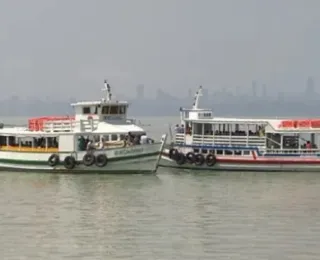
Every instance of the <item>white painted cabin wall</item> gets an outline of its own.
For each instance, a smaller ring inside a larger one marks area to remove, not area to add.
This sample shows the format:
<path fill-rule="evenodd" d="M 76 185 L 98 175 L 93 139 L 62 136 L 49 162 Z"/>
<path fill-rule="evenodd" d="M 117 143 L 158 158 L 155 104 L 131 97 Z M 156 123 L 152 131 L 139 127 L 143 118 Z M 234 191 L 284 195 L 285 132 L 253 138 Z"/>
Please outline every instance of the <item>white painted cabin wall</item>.
<path fill-rule="evenodd" d="M 60 135 L 59 138 L 59 152 L 68 152 L 77 150 L 75 149 L 76 147 L 75 138 L 77 138 L 76 136 L 72 135 Z"/>

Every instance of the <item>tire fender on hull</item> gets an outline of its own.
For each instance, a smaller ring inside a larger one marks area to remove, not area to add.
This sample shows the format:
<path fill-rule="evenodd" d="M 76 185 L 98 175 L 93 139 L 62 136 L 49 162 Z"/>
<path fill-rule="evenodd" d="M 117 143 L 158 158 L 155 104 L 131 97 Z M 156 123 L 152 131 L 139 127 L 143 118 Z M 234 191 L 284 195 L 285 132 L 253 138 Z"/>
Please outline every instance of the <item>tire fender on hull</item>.
<path fill-rule="evenodd" d="M 195 154 L 192 152 L 190 152 L 186 154 L 186 158 L 188 163 L 193 164 L 195 161 Z"/>
<path fill-rule="evenodd" d="M 67 156 L 64 160 L 64 167 L 69 170 L 73 169 L 75 167 L 76 163 L 76 161 L 74 157 L 72 156 Z"/>
<path fill-rule="evenodd" d="M 91 166 L 95 163 L 95 159 L 96 159 L 93 153 L 86 153 L 83 158 L 83 164 L 86 166 Z"/>
<path fill-rule="evenodd" d="M 204 164 L 205 160 L 204 156 L 201 154 L 197 154 L 195 157 L 195 164 L 198 166 L 200 166 Z"/>
<path fill-rule="evenodd" d="M 176 162 L 178 165 L 182 165 L 186 163 L 186 156 L 182 153 L 178 153 L 176 157 Z"/>
<path fill-rule="evenodd" d="M 103 167 L 107 165 L 108 161 L 108 159 L 106 155 L 104 154 L 99 154 L 98 156 L 97 154 L 96 160 L 95 162 L 96 166 L 101 167 Z"/>
<path fill-rule="evenodd" d="M 52 167 L 56 166 L 60 161 L 59 155 L 57 154 L 52 154 L 48 159 L 48 165 Z"/>
<path fill-rule="evenodd" d="M 208 154 L 206 157 L 206 161 L 205 159 L 207 166 L 213 166 L 215 165 L 217 160 L 215 155 L 211 154 Z"/>
<path fill-rule="evenodd" d="M 173 160 L 176 160 L 176 156 L 177 157 L 179 153 L 177 149 L 172 148 L 171 150 L 170 148 L 169 154 L 169 158 Z"/>

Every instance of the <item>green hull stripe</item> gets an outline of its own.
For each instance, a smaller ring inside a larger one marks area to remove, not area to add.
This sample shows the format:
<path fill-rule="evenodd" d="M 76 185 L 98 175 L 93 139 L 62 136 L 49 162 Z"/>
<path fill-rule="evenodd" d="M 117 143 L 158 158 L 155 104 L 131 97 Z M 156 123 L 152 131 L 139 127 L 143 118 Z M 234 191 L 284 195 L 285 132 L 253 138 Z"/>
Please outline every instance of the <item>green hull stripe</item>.
<path fill-rule="evenodd" d="M 15 164 L 34 165 L 48 165 L 48 162 L 46 161 L 41 161 L 14 159 L 4 159 L 0 158 L 0 163 Z M 108 162 L 122 161 L 136 159 L 149 157 L 158 155 L 161 153 L 158 151 L 156 152 L 154 152 L 146 154 L 133 155 L 124 157 L 108 158 Z M 63 165 L 63 162 L 60 162 L 60 165 Z"/>

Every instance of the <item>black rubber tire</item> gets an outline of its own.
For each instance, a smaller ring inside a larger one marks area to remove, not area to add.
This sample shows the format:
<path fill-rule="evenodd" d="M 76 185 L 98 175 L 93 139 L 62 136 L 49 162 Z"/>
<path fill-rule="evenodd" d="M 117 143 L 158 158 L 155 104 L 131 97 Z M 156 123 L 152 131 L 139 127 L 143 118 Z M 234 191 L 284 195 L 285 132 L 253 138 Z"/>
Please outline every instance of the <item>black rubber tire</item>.
<path fill-rule="evenodd" d="M 104 154 L 100 154 L 98 155 L 97 156 L 95 162 L 96 166 L 101 167 L 105 167 L 107 165 L 108 161 L 108 159 L 106 155 Z"/>
<path fill-rule="evenodd" d="M 190 152 L 186 154 L 186 159 L 188 163 L 193 164 L 195 161 L 195 154 L 192 152 Z"/>
<path fill-rule="evenodd" d="M 169 158 L 173 160 L 176 160 L 177 156 L 179 153 L 177 149 L 172 148 L 171 150 L 170 148 L 169 154 Z"/>
<path fill-rule="evenodd" d="M 186 156 L 182 153 L 178 153 L 176 157 L 176 161 L 178 165 L 182 165 L 186 163 Z"/>
<path fill-rule="evenodd" d="M 94 164 L 96 159 L 93 153 L 86 153 L 84 156 L 82 161 L 85 166 L 89 166 L 88 167 L 93 165 Z"/>
<path fill-rule="evenodd" d="M 197 154 L 195 157 L 195 165 L 200 166 L 204 164 L 205 160 L 204 156 L 201 154 Z"/>
<path fill-rule="evenodd" d="M 69 170 L 70 170 L 74 168 L 76 164 L 76 162 L 75 158 L 71 156 L 67 156 L 64 160 L 64 167 Z"/>
<path fill-rule="evenodd" d="M 57 154 L 52 154 L 48 159 L 48 165 L 52 167 L 56 166 L 60 161 L 59 155 Z"/>
<path fill-rule="evenodd" d="M 211 166 L 210 167 L 215 165 L 216 163 L 216 156 L 212 154 L 208 154 L 206 158 L 206 162 L 207 166 Z"/>

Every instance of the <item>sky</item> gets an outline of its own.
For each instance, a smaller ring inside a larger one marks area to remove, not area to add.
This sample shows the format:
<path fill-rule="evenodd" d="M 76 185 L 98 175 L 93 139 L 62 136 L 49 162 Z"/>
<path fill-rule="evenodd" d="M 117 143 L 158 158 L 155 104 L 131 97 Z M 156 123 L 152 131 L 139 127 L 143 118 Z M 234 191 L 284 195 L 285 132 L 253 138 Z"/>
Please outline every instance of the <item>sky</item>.
<path fill-rule="evenodd" d="M 145 84 L 146 96 L 154 96 L 158 87 L 176 96 L 183 92 L 185 96 L 189 88 L 195 88 L 201 84 L 211 92 L 226 87 L 235 91 L 237 86 L 250 88 L 252 80 L 267 84 L 269 92 L 277 92 L 281 89 L 295 92 L 305 87 L 307 76 L 314 76 L 316 85 L 320 66 L 320 14 L 320 1 L 316 0 L 193 0 L 30 0 L 0 0 L 0 9 L 0 100 L 15 94 L 23 99 L 35 96 L 57 100 L 63 100 L 73 97 L 80 99 L 89 99 L 99 97 L 104 78 L 107 78 L 114 90 L 115 94 L 124 94 L 129 97 L 135 95 L 135 87 L 139 84 Z"/>

